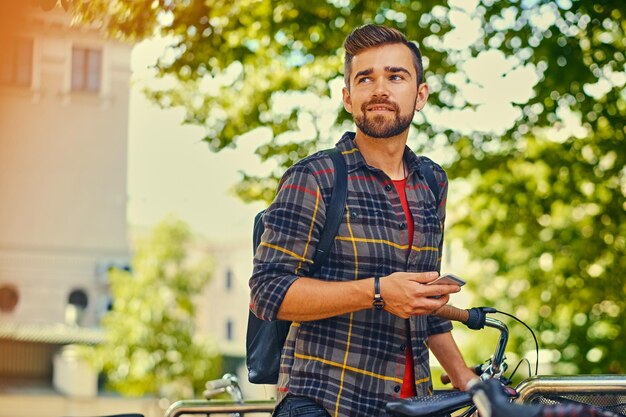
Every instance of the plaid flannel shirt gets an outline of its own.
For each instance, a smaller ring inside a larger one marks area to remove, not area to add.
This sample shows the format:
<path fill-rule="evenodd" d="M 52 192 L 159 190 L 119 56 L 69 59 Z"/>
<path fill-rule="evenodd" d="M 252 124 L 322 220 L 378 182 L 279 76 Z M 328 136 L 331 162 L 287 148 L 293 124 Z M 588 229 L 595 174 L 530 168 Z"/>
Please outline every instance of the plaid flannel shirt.
<path fill-rule="evenodd" d="M 407 147 L 403 155 L 409 172 L 406 189 L 408 202 L 414 223 L 414 234 L 410 254 L 406 220 L 400 199 L 389 177 L 380 170 L 368 165 L 354 143 L 354 133 L 348 131 L 336 145 L 345 159 L 348 173 L 348 190 L 346 212 L 327 260 L 316 275 L 321 279 L 332 281 L 344 281 L 382 276 L 398 271 L 418 272 L 440 270 L 447 189 L 447 177 L 443 169 L 426 157 L 418 157 Z M 331 416 L 384 416 L 384 403 L 399 397 L 405 366 L 406 320 L 384 311 L 367 309 L 322 320 L 292 323 L 283 351 L 278 386 L 280 400 L 288 393 L 308 397 L 323 405 Z M 264 216 L 265 230 L 255 256 L 253 274 L 250 280 L 252 310 L 259 318 L 274 321 L 287 290 L 296 279 L 307 276 L 326 215 L 325 211 L 331 195 L 334 177 L 332 161 L 325 153 L 319 152 L 294 164 L 282 178 L 277 195 Z M 424 396 L 432 393 L 427 342 L 428 335 L 451 331 L 451 323 L 432 316 L 421 315 L 410 318 L 410 332 L 415 371 L 417 395 Z M 436 208 L 436 200 L 419 169 L 422 164 L 430 164 L 440 185 L 441 205 Z"/>

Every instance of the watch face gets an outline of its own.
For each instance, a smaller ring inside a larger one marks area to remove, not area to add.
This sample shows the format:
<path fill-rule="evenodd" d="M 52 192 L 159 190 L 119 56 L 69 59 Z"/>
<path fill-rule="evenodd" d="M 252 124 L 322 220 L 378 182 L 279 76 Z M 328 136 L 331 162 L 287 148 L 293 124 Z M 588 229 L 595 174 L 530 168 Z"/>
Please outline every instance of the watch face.
<path fill-rule="evenodd" d="M 372 303 L 374 307 L 378 310 L 382 310 L 384 308 L 385 304 L 384 300 L 381 298 L 376 298 Z"/>

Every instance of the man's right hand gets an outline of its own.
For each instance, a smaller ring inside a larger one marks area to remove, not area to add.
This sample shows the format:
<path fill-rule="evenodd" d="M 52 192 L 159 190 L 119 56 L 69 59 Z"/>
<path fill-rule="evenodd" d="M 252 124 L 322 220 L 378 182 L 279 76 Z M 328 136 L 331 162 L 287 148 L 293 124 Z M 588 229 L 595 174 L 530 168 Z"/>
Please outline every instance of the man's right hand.
<path fill-rule="evenodd" d="M 436 272 L 424 272 L 420 273 L 402 272 L 396 272 L 380 278 L 380 288 L 382 297 L 385 302 L 385 310 L 402 318 L 408 318 L 415 315 L 419 315 L 430 314 L 449 302 L 449 294 L 455 293 L 460 291 L 460 287 L 456 285 L 441 284 L 425 285 L 435 279 L 440 275 Z"/>

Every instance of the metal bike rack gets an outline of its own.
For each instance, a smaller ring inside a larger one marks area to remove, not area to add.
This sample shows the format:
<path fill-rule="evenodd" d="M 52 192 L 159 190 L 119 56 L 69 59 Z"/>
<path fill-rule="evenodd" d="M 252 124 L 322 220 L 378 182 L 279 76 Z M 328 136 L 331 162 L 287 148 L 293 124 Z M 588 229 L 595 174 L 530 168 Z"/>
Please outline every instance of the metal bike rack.
<path fill-rule="evenodd" d="M 172 404 L 165 413 L 165 417 L 178 417 L 183 415 L 196 414 L 210 415 L 219 414 L 227 415 L 232 414 L 237 414 L 240 416 L 250 413 L 267 413 L 271 414 L 276 405 L 276 401 L 246 401 L 243 403 L 239 403 L 231 401 L 209 400 L 185 400 L 179 401 Z"/>
<path fill-rule="evenodd" d="M 529 378 L 521 382 L 516 389 L 519 395 L 515 403 L 550 405 L 572 403 L 582 403 L 601 407 L 626 416 L 626 375 L 573 375 L 571 376 L 537 376 Z"/>

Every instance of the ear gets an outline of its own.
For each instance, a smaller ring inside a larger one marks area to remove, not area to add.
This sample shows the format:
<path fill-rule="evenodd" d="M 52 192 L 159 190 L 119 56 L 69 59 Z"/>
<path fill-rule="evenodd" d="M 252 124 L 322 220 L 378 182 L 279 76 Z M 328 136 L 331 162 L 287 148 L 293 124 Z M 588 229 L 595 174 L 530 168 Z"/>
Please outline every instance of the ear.
<path fill-rule="evenodd" d="M 343 105 L 347 112 L 351 114 L 352 114 L 352 104 L 349 89 L 348 91 L 347 87 L 343 87 L 342 91 L 343 101 Z"/>
<path fill-rule="evenodd" d="M 422 109 L 425 105 L 429 95 L 429 89 L 427 83 L 423 83 L 418 86 L 418 88 L 416 100 L 416 111 L 421 111 Z"/>

